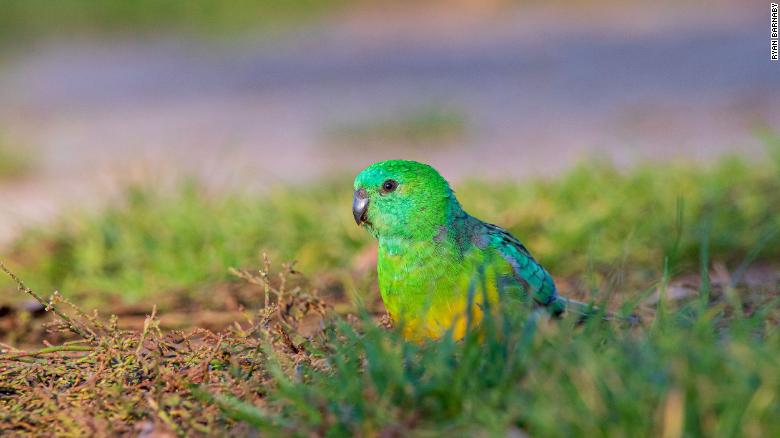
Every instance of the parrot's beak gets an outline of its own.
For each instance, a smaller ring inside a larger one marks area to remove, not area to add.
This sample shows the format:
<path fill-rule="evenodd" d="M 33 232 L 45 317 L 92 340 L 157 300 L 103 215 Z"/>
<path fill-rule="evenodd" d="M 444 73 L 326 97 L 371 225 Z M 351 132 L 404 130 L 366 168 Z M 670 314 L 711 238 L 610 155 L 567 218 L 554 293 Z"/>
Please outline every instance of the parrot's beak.
<path fill-rule="evenodd" d="M 354 192 L 353 203 L 352 208 L 353 216 L 357 225 L 367 222 L 367 209 L 369 204 L 369 200 L 368 195 L 365 189 L 362 188 Z"/>

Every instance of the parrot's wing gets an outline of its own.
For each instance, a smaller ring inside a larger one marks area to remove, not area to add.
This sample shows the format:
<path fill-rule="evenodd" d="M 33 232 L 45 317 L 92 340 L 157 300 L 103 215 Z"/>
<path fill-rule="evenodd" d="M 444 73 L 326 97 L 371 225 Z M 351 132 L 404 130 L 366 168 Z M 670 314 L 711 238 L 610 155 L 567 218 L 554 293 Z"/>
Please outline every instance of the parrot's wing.
<path fill-rule="evenodd" d="M 489 246 L 497 251 L 512 267 L 514 278 L 538 304 L 548 306 L 557 302 L 557 293 L 555 285 L 551 276 L 533 257 L 525 246 L 514 236 L 502 228 L 492 224 L 484 223 L 484 232 L 487 237 L 487 242 Z"/>

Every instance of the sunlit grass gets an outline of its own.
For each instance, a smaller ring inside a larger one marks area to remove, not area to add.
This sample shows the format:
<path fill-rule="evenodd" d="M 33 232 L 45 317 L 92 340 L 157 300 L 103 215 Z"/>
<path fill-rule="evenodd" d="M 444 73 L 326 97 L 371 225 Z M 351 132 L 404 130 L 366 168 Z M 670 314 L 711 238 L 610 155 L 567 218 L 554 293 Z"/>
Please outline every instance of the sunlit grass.
<path fill-rule="evenodd" d="M 216 0 L 167 0 L 161 1 L 139 0 L 60 0 L 56 1 L 36 0 L 4 0 L 0 8 L 0 42 L 7 44 L 36 39 L 80 35 L 113 35 L 147 33 L 182 33 L 212 34 L 232 32 L 268 30 L 280 26 L 298 23 L 330 12 L 339 11 L 345 0 L 291 0 L 279 2 L 266 0 L 255 1 L 235 0 L 227 2 Z"/>
<path fill-rule="evenodd" d="M 648 165 L 629 171 L 620 171 L 605 163 L 586 163 L 557 179 L 517 182 L 462 182 L 454 188 L 466 210 L 478 217 L 510 229 L 557 278 L 578 278 L 580 286 L 634 288 L 648 286 L 660 276 L 666 256 L 670 273 L 697 272 L 702 228 L 708 230 L 708 249 L 713 260 L 736 270 L 743 261 L 772 261 L 780 254 L 780 207 L 779 172 L 775 164 L 758 164 L 728 157 L 710 166 L 674 165 Z M 119 294 L 131 300 L 179 289 L 199 294 L 211 284 L 228 279 L 228 268 L 255 263 L 263 250 L 279 261 L 296 259 L 300 268 L 309 275 L 349 270 L 359 253 L 374 242 L 354 224 L 350 213 L 351 181 L 347 178 L 304 187 L 275 189 L 265 194 L 210 195 L 193 182 L 183 183 L 178 190 L 163 194 L 151 187 L 128 188 L 125 199 L 97 215 L 74 213 L 56 225 L 29 232 L 16 246 L 13 252 L 39 289 L 85 293 Z"/>

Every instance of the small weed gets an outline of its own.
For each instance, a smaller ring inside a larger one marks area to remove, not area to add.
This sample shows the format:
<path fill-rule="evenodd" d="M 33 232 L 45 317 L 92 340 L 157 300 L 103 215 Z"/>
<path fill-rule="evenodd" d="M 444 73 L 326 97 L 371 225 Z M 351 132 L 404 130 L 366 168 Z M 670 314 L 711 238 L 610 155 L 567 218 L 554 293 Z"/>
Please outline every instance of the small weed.
<path fill-rule="evenodd" d="M 341 125 L 330 129 L 328 133 L 334 143 L 350 146 L 370 147 L 374 145 L 381 146 L 391 144 L 396 147 L 411 146 L 418 147 L 445 146 L 462 139 L 467 132 L 467 121 L 462 112 L 454 108 L 435 105 L 414 109 L 405 110 L 395 115 L 390 115 L 382 118 Z"/>
<path fill-rule="evenodd" d="M 32 169 L 32 155 L 29 151 L 25 151 L 18 148 L 14 148 L 8 145 L 0 139 L 0 180 L 13 178 L 22 176 Z"/>
<path fill-rule="evenodd" d="M 244 425 L 221 414 L 216 405 L 201 400 L 191 391 L 225 394 L 262 406 L 268 405 L 268 395 L 277 389 L 274 372 L 292 376 L 306 364 L 307 369 L 316 369 L 323 362 L 310 347 L 322 334 L 319 328 L 306 337 L 301 337 L 300 324 L 308 318 L 323 320 L 330 308 L 312 290 L 294 285 L 294 272 L 289 265 L 274 275 L 264 269 L 271 267 L 267 264 L 259 271 L 234 271 L 256 286 L 257 302 L 267 304 L 252 311 L 245 311 L 243 318 L 219 334 L 199 327 L 184 331 L 162 331 L 155 308 L 147 317 L 141 330 L 121 330 L 116 316 L 105 320 L 97 315 L 87 315 L 74 306 L 67 316 L 59 298 L 44 300 L 8 271 L 22 291 L 32 294 L 59 318 L 48 324 L 52 332 L 66 331 L 78 339 L 34 351 L 23 351 L 4 346 L 0 355 L 0 432 L 21 435 L 37 435 L 44 430 L 55 435 L 81 435 L 89 433 L 101 436 L 132 435 L 161 431 L 182 436 L 208 436 L 228 434 L 246 434 Z"/>

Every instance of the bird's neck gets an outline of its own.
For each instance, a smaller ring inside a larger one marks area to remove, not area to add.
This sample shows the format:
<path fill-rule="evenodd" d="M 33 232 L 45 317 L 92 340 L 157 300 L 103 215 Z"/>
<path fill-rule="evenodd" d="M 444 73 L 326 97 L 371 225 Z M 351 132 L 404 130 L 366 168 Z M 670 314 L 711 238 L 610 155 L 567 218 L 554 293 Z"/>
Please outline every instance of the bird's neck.
<path fill-rule="evenodd" d="M 409 233 L 396 233 L 392 235 L 377 235 L 379 246 L 380 256 L 393 258 L 401 257 L 406 265 L 430 264 L 433 259 L 443 256 L 450 256 L 459 257 L 465 249 L 464 245 L 470 241 L 471 223 L 474 219 L 462 210 L 456 202 L 448 212 L 444 220 L 421 227 Z"/>
<path fill-rule="evenodd" d="M 420 245 L 441 244 L 457 227 L 457 223 L 468 216 L 463 210 L 454 195 L 450 193 L 445 203 L 434 210 L 438 210 L 439 214 L 430 214 L 434 212 L 425 212 L 429 214 L 419 214 L 415 220 L 406 222 L 386 233 L 372 233 L 377 239 L 381 248 L 391 255 L 399 254 L 411 249 L 417 249 Z"/>

